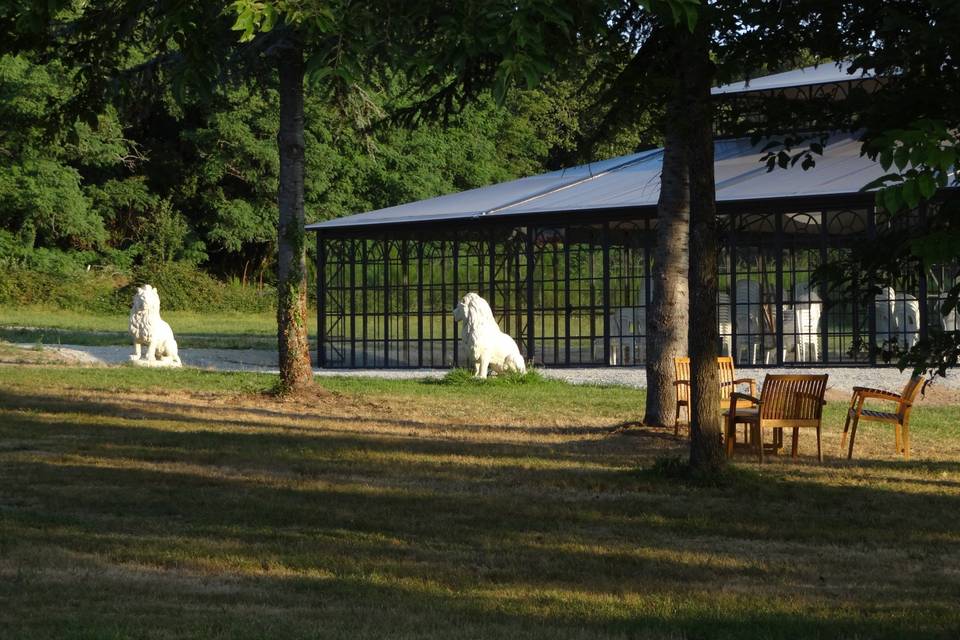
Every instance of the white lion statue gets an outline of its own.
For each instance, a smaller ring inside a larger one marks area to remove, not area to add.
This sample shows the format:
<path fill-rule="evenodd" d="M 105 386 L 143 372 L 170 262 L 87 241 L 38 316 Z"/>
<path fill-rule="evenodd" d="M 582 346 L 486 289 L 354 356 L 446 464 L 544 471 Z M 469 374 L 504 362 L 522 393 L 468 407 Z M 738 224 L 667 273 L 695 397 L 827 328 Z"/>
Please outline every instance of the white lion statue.
<path fill-rule="evenodd" d="M 177 345 L 170 325 L 160 317 L 160 301 L 157 289 L 147 284 L 138 288 L 133 298 L 129 322 L 129 331 L 133 337 L 134 353 L 129 357 L 136 364 L 147 366 L 181 366 Z M 147 346 L 145 360 L 141 360 L 141 346 Z"/>
<path fill-rule="evenodd" d="M 508 335 L 501 331 L 486 300 L 475 293 L 466 293 L 453 311 L 454 320 L 462 323 L 461 342 L 468 357 L 474 364 L 474 375 L 481 378 L 487 378 L 489 368 L 496 373 L 512 371 L 526 374 L 526 368 L 524 360 L 515 341 Z"/>

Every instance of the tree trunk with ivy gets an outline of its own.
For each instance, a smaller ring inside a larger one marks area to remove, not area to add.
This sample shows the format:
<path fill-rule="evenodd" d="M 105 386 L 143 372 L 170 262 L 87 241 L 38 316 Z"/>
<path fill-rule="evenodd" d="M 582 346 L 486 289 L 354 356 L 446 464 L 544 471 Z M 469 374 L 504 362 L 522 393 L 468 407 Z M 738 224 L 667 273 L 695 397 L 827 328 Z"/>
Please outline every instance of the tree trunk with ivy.
<path fill-rule="evenodd" d="M 280 86 L 280 119 L 278 142 L 280 164 L 279 175 L 278 271 L 277 276 L 278 306 L 277 310 L 280 383 L 282 391 L 291 391 L 303 388 L 313 383 L 307 331 L 307 296 L 304 200 L 305 141 L 304 134 L 304 62 L 302 48 L 297 44 L 292 44 L 278 55 L 278 67 Z"/>
<path fill-rule="evenodd" d="M 713 77 L 713 64 L 709 57 L 709 34 L 706 17 L 702 14 L 686 50 L 687 62 L 682 66 L 687 104 L 684 115 L 686 120 L 686 146 L 690 180 L 690 255 L 695 257 L 690 263 L 689 278 L 690 305 L 689 312 L 689 343 L 691 362 L 691 434 L 690 465 L 696 472 L 711 474 L 722 470 L 725 460 L 721 442 L 721 418 L 719 412 L 719 386 L 717 362 L 719 340 L 717 310 L 717 277 L 718 249 L 716 214 L 714 162 L 713 117 L 710 91 Z"/>
<path fill-rule="evenodd" d="M 662 426 L 674 423 L 677 391 L 675 384 L 674 357 L 687 355 L 688 270 L 689 214 L 689 183 L 686 156 L 683 140 L 678 131 L 678 120 L 671 120 L 666 123 L 666 130 L 660 194 L 657 215 L 656 248 L 651 278 L 652 296 L 647 314 L 646 363 L 647 389 L 644 424 Z"/>

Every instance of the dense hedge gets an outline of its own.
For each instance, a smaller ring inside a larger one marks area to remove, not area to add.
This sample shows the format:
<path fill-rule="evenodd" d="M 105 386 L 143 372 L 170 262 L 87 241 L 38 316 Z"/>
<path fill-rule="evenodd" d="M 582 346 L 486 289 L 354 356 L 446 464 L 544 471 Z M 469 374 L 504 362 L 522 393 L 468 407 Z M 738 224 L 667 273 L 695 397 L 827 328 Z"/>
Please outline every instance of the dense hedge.
<path fill-rule="evenodd" d="M 160 290 L 162 309 L 222 312 L 269 312 L 275 309 L 275 290 L 271 287 L 244 286 L 238 282 L 224 283 L 189 265 L 172 263 L 161 269 L 144 270 L 128 275 L 96 269 L 55 273 L 20 267 L 7 268 L 0 280 L 0 305 L 43 305 L 70 310 L 93 313 L 127 313 L 134 290 L 138 284 L 149 283 Z"/>

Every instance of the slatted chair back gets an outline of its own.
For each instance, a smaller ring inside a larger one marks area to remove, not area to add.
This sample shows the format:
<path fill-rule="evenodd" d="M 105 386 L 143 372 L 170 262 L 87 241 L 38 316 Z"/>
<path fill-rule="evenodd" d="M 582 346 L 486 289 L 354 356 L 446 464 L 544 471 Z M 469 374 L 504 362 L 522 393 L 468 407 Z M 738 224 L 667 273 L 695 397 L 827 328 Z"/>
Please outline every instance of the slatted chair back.
<path fill-rule="evenodd" d="M 815 427 L 821 422 L 823 402 L 828 375 L 790 375 L 768 374 L 765 378 L 761 392 L 759 417 L 762 428 L 780 428 Z"/>
<path fill-rule="evenodd" d="M 690 357 L 674 357 L 675 373 L 675 379 L 679 381 L 685 381 L 689 383 L 691 379 L 690 364 Z M 685 402 L 689 403 L 690 397 L 690 384 L 679 384 L 677 387 L 677 398 L 679 402 Z"/>
<path fill-rule="evenodd" d="M 912 407 L 917 395 L 923 387 L 923 376 L 912 376 L 903 389 L 899 403 L 897 414 L 901 424 L 907 424 Z"/>
<path fill-rule="evenodd" d="M 733 358 L 728 356 L 721 356 L 717 358 L 720 389 L 720 399 L 724 406 L 729 405 L 729 398 L 731 394 L 735 389 L 733 382 L 735 378 L 735 370 Z"/>

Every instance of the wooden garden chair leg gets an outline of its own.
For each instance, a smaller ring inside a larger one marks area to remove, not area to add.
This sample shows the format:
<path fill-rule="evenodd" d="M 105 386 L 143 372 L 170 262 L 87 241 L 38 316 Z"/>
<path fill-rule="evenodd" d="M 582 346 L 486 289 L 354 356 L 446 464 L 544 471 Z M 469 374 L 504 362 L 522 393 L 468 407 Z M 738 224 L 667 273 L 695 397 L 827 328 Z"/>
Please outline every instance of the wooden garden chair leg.
<path fill-rule="evenodd" d="M 850 438 L 848 454 L 848 460 L 851 460 L 854 447 L 855 438 L 859 420 L 859 411 L 853 418 L 850 434 Z"/>
<path fill-rule="evenodd" d="M 821 440 L 821 426 L 819 423 L 816 430 L 817 440 L 817 448 L 818 460 L 821 464 L 823 461 L 822 449 Z"/>
<path fill-rule="evenodd" d="M 851 406 L 848 410 L 846 420 L 845 422 L 840 445 L 841 453 L 846 446 L 846 443 L 851 422 L 851 414 L 850 409 L 854 408 L 851 402 Z"/>
<path fill-rule="evenodd" d="M 798 456 L 798 448 L 799 432 L 799 428 L 793 428 L 792 439 L 792 448 L 791 455 L 795 460 Z"/>
<path fill-rule="evenodd" d="M 762 432 L 758 423 L 756 426 L 751 427 L 752 440 L 753 439 L 757 447 L 758 455 L 758 460 L 761 465 L 763 462 L 763 443 Z"/>
<path fill-rule="evenodd" d="M 726 417 L 724 425 L 725 427 L 725 448 L 726 456 L 728 459 L 732 457 L 734 448 L 734 443 L 736 435 L 736 423 L 734 422 L 734 418 L 732 415 Z"/>

